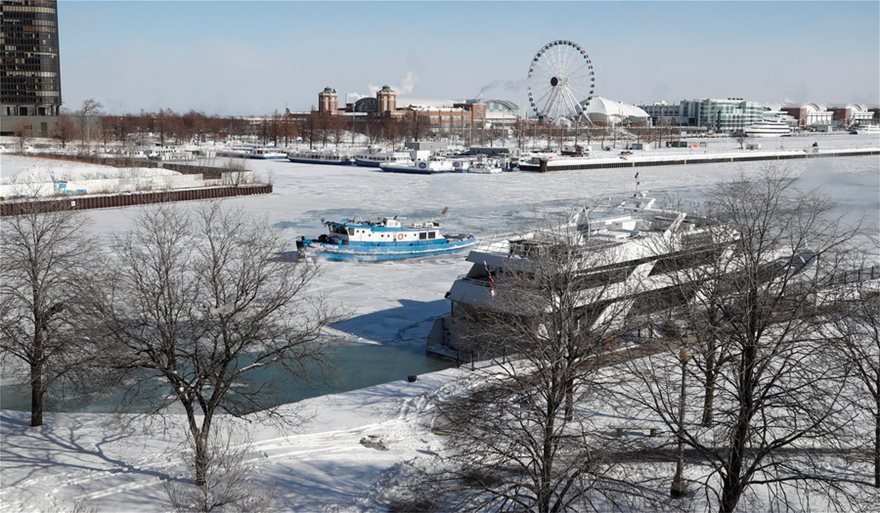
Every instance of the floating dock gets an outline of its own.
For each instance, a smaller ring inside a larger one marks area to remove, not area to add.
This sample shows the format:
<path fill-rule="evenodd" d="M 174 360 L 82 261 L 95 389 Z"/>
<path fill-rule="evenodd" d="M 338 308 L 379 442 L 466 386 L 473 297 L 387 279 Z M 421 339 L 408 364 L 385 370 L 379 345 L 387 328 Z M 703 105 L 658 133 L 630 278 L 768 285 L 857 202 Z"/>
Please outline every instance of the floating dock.
<path fill-rule="evenodd" d="M 532 162 L 521 162 L 518 166 L 520 171 L 542 172 L 615 168 L 629 168 L 653 166 L 680 165 L 779 160 L 836 157 L 880 155 L 880 148 L 869 148 L 833 149 L 816 151 L 794 150 L 762 151 L 745 150 L 737 153 L 726 152 L 722 153 L 649 155 L 639 154 L 624 156 L 580 158 L 567 159 L 563 157 L 556 159 L 535 158 Z"/>

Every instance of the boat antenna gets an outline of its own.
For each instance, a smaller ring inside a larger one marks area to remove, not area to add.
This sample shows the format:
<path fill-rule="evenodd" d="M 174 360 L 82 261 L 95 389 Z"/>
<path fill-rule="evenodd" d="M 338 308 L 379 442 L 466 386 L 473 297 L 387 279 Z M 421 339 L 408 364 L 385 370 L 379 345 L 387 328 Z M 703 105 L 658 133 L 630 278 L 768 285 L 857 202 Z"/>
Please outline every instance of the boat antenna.
<path fill-rule="evenodd" d="M 634 176 L 635 182 L 635 188 L 634 192 L 633 197 L 634 198 L 638 197 L 640 183 L 639 178 L 639 172 L 637 171 Z"/>

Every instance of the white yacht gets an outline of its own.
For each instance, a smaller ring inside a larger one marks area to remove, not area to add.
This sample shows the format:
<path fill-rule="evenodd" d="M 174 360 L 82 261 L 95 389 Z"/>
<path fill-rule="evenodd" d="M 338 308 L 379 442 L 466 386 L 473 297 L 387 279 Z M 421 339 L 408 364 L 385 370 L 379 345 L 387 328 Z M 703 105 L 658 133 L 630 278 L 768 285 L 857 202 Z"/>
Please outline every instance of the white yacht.
<path fill-rule="evenodd" d="M 240 158 L 248 158 L 251 152 L 255 148 L 252 146 L 235 145 L 237 146 L 221 148 L 216 151 L 216 155 L 221 157 Z"/>
<path fill-rule="evenodd" d="M 760 122 L 753 124 L 745 128 L 744 132 L 746 136 L 755 138 L 776 137 L 787 136 L 791 134 L 791 127 L 786 123 L 780 119 L 765 119 Z"/>
<path fill-rule="evenodd" d="M 503 171 L 501 163 L 495 159 L 478 158 L 478 159 L 471 163 L 467 170 L 468 173 L 481 174 L 495 174 L 500 173 Z"/>
<path fill-rule="evenodd" d="M 380 164 L 380 168 L 386 172 L 417 174 L 429 174 L 446 173 L 463 172 L 467 170 L 467 162 L 458 160 L 452 161 L 443 157 L 433 156 L 426 159 L 420 159 L 403 163 L 386 163 Z"/>
<path fill-rule="evenodd" d="M 413 161 L 409 152 L 371 152 L 355 155 L 355 165 L 370 167 L 379 167 L 383 164 L 402 165 L 413 165 Z"/>
<path fill-rule="evenodd" d="M 574 249 L 567 272 L 574 272 L 577 280 L 579 309 L 585 314 L 578 322 L 611 324 L 608 328 L 620 337 L 629 336 L 633 326 L 643 325 L 660 303 L 672 309 L 691 301 L 698 287 L 688 290 L 670 277 L 687 278 L 683 270 L 712 264 L 731 256 L 737 234 L 717 220 L 678 210 L 657 208 L 655 199 L 640 192 L 614 206 L 580 208 L 561 224 L 520 234 L 509 234 L 487 239 L 475 246 L 465 259 L 473 265 L 468 272 L 455 280 L 446 296 L 451 302 L 450 314 L 435 320 L 427 342 L 428 351 L 435 354 L 466 360 L 492 357 L 471 335 L 479 332 L 481 316 L 503 314 L 526 318 L 529 314 L 528 302 L 510 301 L 510 289 L 496 289 L 496 282 L 512 271 L 522 275 L 552 272 L 541 259 L 541 255 L 551 255 L 566 247 Z M 787 267 L 796 274 L 816 258 L 814 253 L 806 250 L 796 255 L 781 254 L 761 265 L 767 270 Z"/>
<path fill-rule="evenodd" d="M 350 165 L 354 164 L 354 159 L 348 154 L 339 152 L 332 150 L 304 150 L 300 151 L 295 151 L 287 153 L 287 159 L 292 162 L 297 163 L 323 164 L 336 165 Z"/>
<path fill-rule="evenodd" d="M 176 147 L 170 147 L 158 146 L 150 148 L 145 152 L 146 156 L 149 160 L 166 161 L 176 161 L 193 160 L 195 157 L 192 152 Z"/>
<path fill-rule="evenodd" d="M 849 133 L 855 135 L 876 134 L 880 134 L 880 125 L 874 124 L 867 124 L 865 125 L 856 125 L 850 128 Z"/>
<path fill-rule="evenodd" d="M 273 160 L 283 160 L 287 159 L 287 154 L 279 149 L 272 147 L 262 147 L 260 148 L 252 148 L 248 154 L 248 157 L 252 159 Z"/>

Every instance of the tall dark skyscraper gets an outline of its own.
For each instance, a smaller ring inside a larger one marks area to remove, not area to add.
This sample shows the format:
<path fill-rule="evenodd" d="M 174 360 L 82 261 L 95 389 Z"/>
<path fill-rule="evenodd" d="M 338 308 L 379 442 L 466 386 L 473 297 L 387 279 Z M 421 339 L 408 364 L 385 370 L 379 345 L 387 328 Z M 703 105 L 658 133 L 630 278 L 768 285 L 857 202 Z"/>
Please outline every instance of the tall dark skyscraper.
<path fill-rule="evenodd" d="M 61 96 L 57 4 L 57 0 L 1 0 L 0 5 L 0 116 L 53 116 L 58 114 L 61 103 Z"/>

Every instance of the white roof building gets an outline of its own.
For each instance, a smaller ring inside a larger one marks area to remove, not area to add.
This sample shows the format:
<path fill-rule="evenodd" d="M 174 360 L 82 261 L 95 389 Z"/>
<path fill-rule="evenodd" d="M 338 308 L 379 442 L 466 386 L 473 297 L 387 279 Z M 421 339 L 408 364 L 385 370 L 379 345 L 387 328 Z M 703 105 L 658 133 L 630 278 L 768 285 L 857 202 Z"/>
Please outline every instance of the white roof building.
<path fill-rule="evenodd" d="M 585 110 L 586 114 L 591 121 L 598 124 L 606 124 L 647 123 L 651 120 L 647 112 L 636 106 L 598 96 L 592 99 Z"/>

